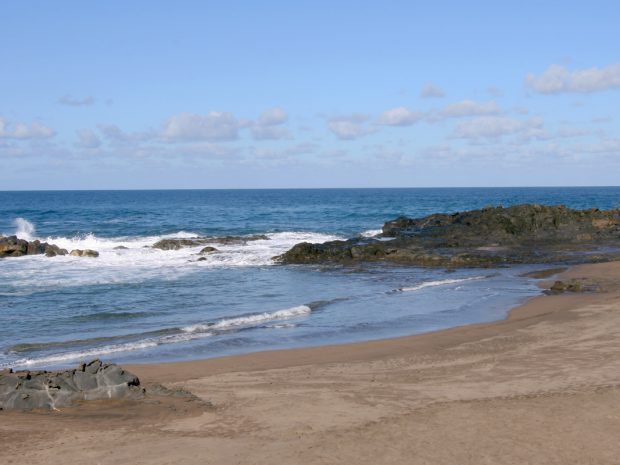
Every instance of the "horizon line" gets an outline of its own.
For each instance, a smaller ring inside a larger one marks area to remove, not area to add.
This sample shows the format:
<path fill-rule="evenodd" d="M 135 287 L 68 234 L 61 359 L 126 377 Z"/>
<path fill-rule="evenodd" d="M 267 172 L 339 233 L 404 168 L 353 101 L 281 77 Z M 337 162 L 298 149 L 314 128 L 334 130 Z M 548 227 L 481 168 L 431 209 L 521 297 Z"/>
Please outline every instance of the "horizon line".
<path fill-rule="evenodd" d="M 510 186 L 430 186 L 368 187 L 246 187 L 224 188 L 120 188 L 76 189 L 18 189 L 0 190 L 0 193 L 23 192 L 114 192 L 181 191 L 242 191 L 259 190 L 263 191 L 272 190 L 365 190 L 376 190 L 431 189 L 539 189 L 562 188 L 618 188 L 620 185 L 545 185 L 525 186 L 512 185 Z"/>

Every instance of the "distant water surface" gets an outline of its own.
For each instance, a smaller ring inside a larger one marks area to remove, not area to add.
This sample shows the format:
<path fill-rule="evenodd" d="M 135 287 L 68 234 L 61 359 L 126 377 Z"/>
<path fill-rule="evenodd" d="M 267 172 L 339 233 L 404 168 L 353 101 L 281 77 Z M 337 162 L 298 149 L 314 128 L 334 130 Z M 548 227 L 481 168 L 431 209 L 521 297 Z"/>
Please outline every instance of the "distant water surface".
<path fill-rule="evenodd" d="M 271 259 L 301 241 L 316 242 L 378 233 L 383 223 L 400 215 L 417 217 L 437 212 L 455 212 L 495 205 L 530 203 L 604 209 L 620 207 L 620 187 L 603 188 L 360 189 L 0 192 L 0 234 L 50 241 L 68 249 L 91 248 L 100 251 L 100 258 L 32 256 L 0 260 L 0 367 L 58 367 L 95 357 L 122 362 L 151 362 L 194 359 L 261 350 L 348 342 L 405 335 L 505 317 L 506 311 L 540 292 L 533 281 L 518 276 L 532 267 L 453 271 L 376 265 L 348 267 L 276 266 Z M 212 244 L 220 250 L 197 262 L 199 248 L 163 251 L 149 247 L 161 238 L 264 234 L 270 239 L 228 245 Z"/>

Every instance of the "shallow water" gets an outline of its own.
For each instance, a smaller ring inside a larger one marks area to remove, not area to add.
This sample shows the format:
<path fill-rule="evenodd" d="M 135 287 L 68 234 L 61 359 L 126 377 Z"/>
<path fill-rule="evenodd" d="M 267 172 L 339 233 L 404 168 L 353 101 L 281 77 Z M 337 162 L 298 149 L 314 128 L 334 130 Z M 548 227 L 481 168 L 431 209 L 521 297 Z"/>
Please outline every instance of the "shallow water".
<path fill-rule="evenodd" d="M 522 189 L 357 189 L 196 191 L 0 192 L 0 233 L 47 240 L 67 249 L 88 248 L 100 251 L 99 258 L 32 256 L 0 260 L 0 367 L 65 366 L 87 358 L 97 357 L 120 362 L 151 362 L 200 358 L 260 350 L 356 341 L 405 335 L 504 317 L 509 309 L 540 292 L 532 280 L 518 276 L 533 267 L 453 271 L 377 265 L 349 267 L 276 266 L 271 258 L 301 241 L 319 242 L 361 234 L 372 237 L 384 222 L 400 215 L 419 216 L 435 212 L 455 212 L 489 205 L 527 203 L 565 204 L 577 208 L 608 208 L 620 206 L 620 188 L 526 188 Z M 163 237 L 267 234 L 269 239 L 229 245 L 213 244 L 219 251 L 197 262 L 199 247 L 167 252 L 149 247 Z"/>

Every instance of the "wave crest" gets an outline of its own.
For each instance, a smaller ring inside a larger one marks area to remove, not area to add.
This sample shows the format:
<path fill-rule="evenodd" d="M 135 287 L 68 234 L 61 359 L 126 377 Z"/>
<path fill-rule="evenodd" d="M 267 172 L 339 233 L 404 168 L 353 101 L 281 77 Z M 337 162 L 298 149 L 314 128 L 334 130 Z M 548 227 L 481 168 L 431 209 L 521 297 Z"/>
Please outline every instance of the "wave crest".
<path fill-rule="evenodd" d="M 446 285 L 478 280 L 484 279 L 488 276 L 477 276 L 473 277 L 456 279 L 450 279 L 424 282 L 414 286 L 409 287 L 405 287 L 397 289 L 397 291 L 404 292 L 408 292 L 417 291 L 429 287 L 441 286 Z"/>

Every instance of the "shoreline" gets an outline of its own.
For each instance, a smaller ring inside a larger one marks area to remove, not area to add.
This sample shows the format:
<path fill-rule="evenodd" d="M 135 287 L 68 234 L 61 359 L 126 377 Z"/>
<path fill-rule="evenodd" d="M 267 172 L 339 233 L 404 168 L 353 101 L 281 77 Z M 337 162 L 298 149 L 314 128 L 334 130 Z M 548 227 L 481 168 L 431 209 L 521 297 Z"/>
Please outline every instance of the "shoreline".
<path fill-rule="evenodd" d="M 146 363 L 130 363 L 122 365 L 147 382 L 170 382 L 187 380 L 198 377 L 230 371 L 257 371 L 320 363 L 345 363 L 397 355 L 397 350 L 438 350 L 447 345 L 463 342 L 470 338 L 480 337 L 504 331 L 508 327 L 513 330 L 523 324 L 531 324 L 534 318 L 539 320 L 550 314 L 547 308 L 549 296 L 553 298 L 557 307 L 553 312 L 562 312 L 596 300 L 597 293 L 568 293 L 560 295 L 540 295 L 529 298 L 524 302 L 509 310 L 504 318 L 487 322 L 467 324 L 416 334 L 378 339 L 304 347 L 276 349 L 190 360 Z M 547 289 L 552 283 L 549 277 L 568 278 L 577 277 L 583 267 L 599 266 L 620 261 L 592 264 L 566 265 L 561 268 L 553 267 L 548 268 L 560 271 L 540 280 L 538 284 L 541 289 Z"/>
<path fill-rule="evenodd" d="M 327 464 L 505 464 L 613 464 L 620 454 L 620 281 L 620 261 L 575 266 L 557 276 L 561 280 L 586 279 L 601 286 L 601 292 L 538 296 L 511 310 L 506 319 L 399 338 L 310 348 L 277 350 L 194 361 L 125 366 L 140 377 L 143 384 L 160 383 L 169 388 L 191 391 L 202 403 L 190 399 L 153 397 L 144 401 L 92 401 L 56 412 L 0 412 L 0 441 L 6 445 L 0 453 L 0 462 L 11 464 L 26 460 L 35 465 L 60 457 L 63 463 L 210 464 L 256 463 Z"/>

